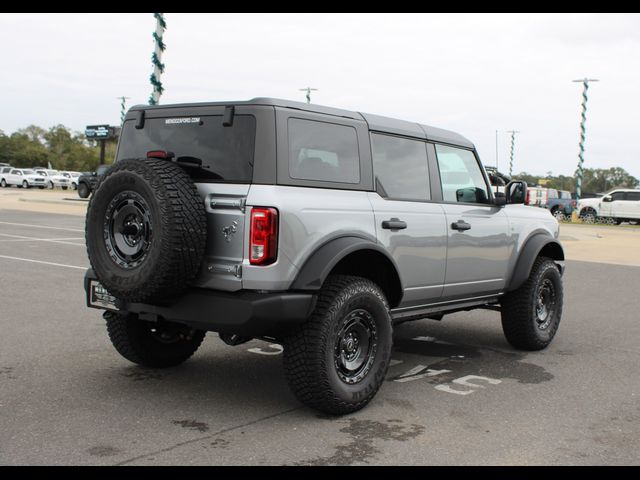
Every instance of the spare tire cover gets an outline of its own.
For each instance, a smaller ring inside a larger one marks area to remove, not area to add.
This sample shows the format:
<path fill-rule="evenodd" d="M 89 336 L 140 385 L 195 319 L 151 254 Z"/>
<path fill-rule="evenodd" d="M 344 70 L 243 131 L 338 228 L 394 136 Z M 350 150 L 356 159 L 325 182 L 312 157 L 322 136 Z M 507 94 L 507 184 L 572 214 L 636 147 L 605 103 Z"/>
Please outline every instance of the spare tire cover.
<path fill-rule="evenodd" d="M 206 240 L 206 215 L 204 203 L 188 174 L 180 166 L 163 159 L 148 158 L 144 159 L 127 159 L 116 162 L 101 180 L 88 205 L 85 233 L 88 256 L 92 267 L 99 281 L 114 296 L 125 301 L 145 303 L 162 302 L 180 294 L 198 273 L 204 256 Z"/>

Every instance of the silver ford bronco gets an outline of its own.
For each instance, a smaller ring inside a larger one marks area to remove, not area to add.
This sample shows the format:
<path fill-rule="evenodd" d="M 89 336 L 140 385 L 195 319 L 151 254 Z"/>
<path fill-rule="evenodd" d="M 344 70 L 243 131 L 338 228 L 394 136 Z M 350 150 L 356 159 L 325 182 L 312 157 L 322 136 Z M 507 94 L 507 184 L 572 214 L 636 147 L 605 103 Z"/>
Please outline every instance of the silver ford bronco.
<path fill-rule="evenodd" d="M 129 361 L 149 367 L 172 367 L 185 361 L 198 349 L 207 331 L 218 332 L 224 342 L 234 346 L 255 338 L 283 344 L 285 375 L 292 390 L 302 403 L 332 415 L 358 411 L 372 399 L 383 382 L 391 357 L 394 324 L 426 318 L 438 320 L 448 313 L 479 308 L 500 310 L 506 340 L 517 349 L 539 350 L 551 343 L 560 323 L 563 300 L 562 276 L 564 253 L 558 239 L 559 225 L 547 210 L 523 206 L 527 184 L 512 180 L 502 192 L 494 193 L 473 144 L 456 132 L 369 114 L 269 98 L 258 98 L 248 101 L 132 107 L 125 117 L 114 166 L 103 176 L 89 204 L 86 221 L 86 241 L 91 267 L 84 276 L 88 307 L 103 309 L 109 336 L 116 350 Z"/>

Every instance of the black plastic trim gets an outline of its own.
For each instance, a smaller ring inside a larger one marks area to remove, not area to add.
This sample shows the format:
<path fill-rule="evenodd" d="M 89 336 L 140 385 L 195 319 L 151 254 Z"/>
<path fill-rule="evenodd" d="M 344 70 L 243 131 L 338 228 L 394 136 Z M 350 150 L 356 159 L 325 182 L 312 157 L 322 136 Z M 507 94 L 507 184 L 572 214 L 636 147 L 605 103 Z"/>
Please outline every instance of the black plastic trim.
<path fill-rule="evenodd" d="M 123 312 L 129 312 L 141 315 L 148 319 L 161 319 L 185 324 L 198 329 L 226 333 L 232 333 L 252 337 L 271 334 L 291 328 L 307 319 L 315 307 L 316 295 L 308 292 L 270 292 L 262 293 L 255 291 L 224 292 L 198 288 L 190 288 L 171 304 L 165 305 L 156 305 L 119 302 L 118 309 Z M 88 269 L 85 275 L 84 285 L 87 293 L 90 280 L 98 280 L 92 269 Z M 87 303 L 87 307 L 98 308 Z"/>
<path fill-rule="evenodd" d="M 560 249 L 561 254 L 561 258 L 555 258 L 556 262 L 565 260 L 564 251 L 561 244 L 548 235 L 541 233 L 536 233 L 527 240 L 519 256 L 513 271 L 512 277 L 508 283 L 506 291 L 513 291 L 520 287 L 526 280 L 529 276 L 534 263 L 541 250 L 549 245 L 553 245 Z M 562 272 L 562 265 L 559 270 Z"/>

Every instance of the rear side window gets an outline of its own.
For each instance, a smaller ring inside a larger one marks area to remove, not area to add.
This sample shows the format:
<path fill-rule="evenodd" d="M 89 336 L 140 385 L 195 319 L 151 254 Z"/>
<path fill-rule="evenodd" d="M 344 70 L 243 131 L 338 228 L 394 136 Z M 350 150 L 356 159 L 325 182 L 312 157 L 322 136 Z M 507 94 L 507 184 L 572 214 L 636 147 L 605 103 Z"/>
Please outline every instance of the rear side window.
<path fill-rule="evenodd" d="M 232 126 L 223 126 L 223 116 L 209 116 L 178 118 L 146 118 L 143 129 L 135 129 L 135 120 L 127 120 L 124 125 L 118 150 L 117 159 L 145 157 L 148 151 L 159 150 L 173 152 L 177 160 L 183 159 L 192 178 L 203 181 L 248 183 L 252 180 L 255 143 L 256 119 L 250 115 L 235 115 Z"/>
<path fill-rule="evenodd" d="M 290 118 L 288 122 L 289 166 L 289 176 L 294 179 L 356 184 L 360 182 L 359 152 L 356 129 L 349 126 L 309 120 Z"/>
<path fill-rule="evenodd" d="M 629 201 L 640 201 L 640 192 L 626 192 L 626 194 L 625 199 Z"/>
<path fill-rule="evenodd" d="M 380 194 L 387 198 L 397 200 L 430 200 L 428 163 L 425 142 L 379 134 L 371 134 L 374 172 L 376 180 L 376 187 Z"/>

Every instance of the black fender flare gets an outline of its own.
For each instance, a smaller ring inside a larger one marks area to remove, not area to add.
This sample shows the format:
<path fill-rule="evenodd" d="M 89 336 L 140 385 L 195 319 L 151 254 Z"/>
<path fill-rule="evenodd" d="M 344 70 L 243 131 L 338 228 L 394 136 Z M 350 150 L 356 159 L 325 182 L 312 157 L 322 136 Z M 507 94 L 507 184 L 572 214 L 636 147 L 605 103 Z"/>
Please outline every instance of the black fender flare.
<path fill-rule="evenodd" d="M 301 268 L 292 284 L 291 288 L 295 290 L 319 290 L 322 286 L 326 278 L 334 267 L 344 258 L 348 255 L 361 250 L 372 250 L 381 254 L 389 260 L 394 269 L 400 283 L 400 296 L 402 293 L 403 289 L 398 267 L 395 261 L 383 247 L 367 239 L 361 237 L 349 236 L 344 236 L 333 239 L 319 247 L 315 252 L 311 254 Z"/>
<path fill-rule="evenodd" d="M 520 287 L 526 280 L 529 276 L 535 260 L 543 249 L 547 249 L 549 252 L 548 256 L 554 260 L 559 261 L 565 261 L 564 251 L 560 243 L 547 234 L 541 233 L 536 233 L 527 240 L 517 260 L 510 280 L 507 287 L 506 291 L 513 291 Z"/>

